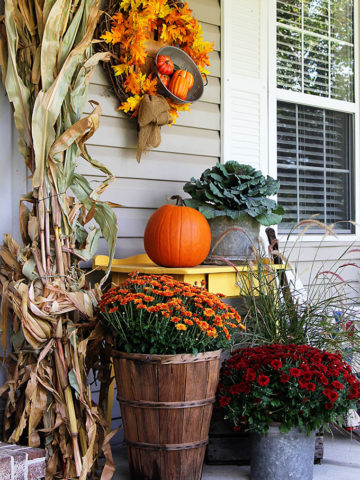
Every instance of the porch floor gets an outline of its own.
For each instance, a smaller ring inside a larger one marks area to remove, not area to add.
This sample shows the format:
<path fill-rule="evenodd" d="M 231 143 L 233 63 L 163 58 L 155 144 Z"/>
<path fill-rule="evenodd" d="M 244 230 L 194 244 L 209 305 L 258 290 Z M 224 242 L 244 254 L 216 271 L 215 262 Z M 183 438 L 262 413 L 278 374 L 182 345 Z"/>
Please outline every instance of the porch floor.
<path fill-rule="evenodd" d="M 333 437 L 328 434 L 325 438 L 324 458 L 321 465 L 314 465 L 314 480 L 359 480 L 360 476 L 360 443 L 339 434 L 337 434 Z M 250 466 L 223 466 L 205 465 L 204 468 L 202 480 L 250 480 Z M 122 445 L 113 445 L 114 462 L 117 468 L 114 480 L 130 480 L 129 472 L 127 463 L 126 452 Z M 288 479 L 278 479 L 282 480 Z"/>

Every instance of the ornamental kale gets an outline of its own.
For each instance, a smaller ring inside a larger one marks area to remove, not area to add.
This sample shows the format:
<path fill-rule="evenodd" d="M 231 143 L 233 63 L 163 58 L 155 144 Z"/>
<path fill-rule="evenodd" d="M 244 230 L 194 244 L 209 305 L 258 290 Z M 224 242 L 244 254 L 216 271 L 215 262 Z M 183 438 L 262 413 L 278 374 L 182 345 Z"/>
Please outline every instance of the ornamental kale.
<path fill-rule="evenodd" d="M 225 418 L 233 422 L 235 430 L 247 430 L 259 433 L 266 433 L 270 425 L 275 422 L 280 423 L 280 431 L 288 431 L 293 427 L 303 427 L 308 433 L 330 422 L 336 422 L 337 417 L 347 413 L 350 408 L 355 408 L 360 398 L 360 383 L 340 354 L 327 352 L 307 345 L 286 345 L 274 344 L 261 347 L 256 347 L 239 350 L 233 353 L 231 358 L 223 363 L 218 394 L 218 406 L 224 408 L 226 412 Z"/>
<path fill-rule="evenodd" d="M 270 176 L 264 177 L 261 172 L 248 165 L 242 165 L 233 160 L 223 164 L 218 163 L 213 167 L 204 171 L 199 180 L 194 178 L 184 186 L 184 191 L 193 198 L 185 200 L 186 205 L 197 209 L 208 219 L 214 218 L 218 216 L 226 216 L 236 219 L 241 218 L 244 212 L 255 219 L 260 223 L 267 226 L 276 224 L 280 222 L 285 211 L 273 200 L 267 197 L 276 195 L 279 189 L 279 182 Z"/>

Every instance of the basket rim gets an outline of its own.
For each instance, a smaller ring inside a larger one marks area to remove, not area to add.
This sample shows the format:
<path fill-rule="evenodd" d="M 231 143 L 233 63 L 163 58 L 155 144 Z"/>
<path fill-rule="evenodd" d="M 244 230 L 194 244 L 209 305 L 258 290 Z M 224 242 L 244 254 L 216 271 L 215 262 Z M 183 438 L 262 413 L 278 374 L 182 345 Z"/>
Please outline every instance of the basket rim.
<path fill-rule="evenodd" d="M 211 361 L 220 358 L 222 349 L 217 350 L 203 353 L 199 353 L 195 356 L 194 354 L 175 354 L 173 355 L 169 354 L 165 355 L 155 354 L 126 353 L 115 349 L 111 349 L 111 354 L 114 360 L 117 359 L 127 359 L 144 363 L 149 364 L 173 364 L 196 363 Z"/>

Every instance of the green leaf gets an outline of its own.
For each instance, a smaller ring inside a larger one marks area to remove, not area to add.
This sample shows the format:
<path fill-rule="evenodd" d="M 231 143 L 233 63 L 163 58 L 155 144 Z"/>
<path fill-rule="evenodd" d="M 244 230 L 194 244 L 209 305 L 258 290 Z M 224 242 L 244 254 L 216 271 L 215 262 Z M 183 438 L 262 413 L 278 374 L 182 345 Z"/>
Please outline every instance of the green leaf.
<path fill-rule="evenodd" d="M 268 213 L 270 214 L 261 214 L 256 217 L 256 218 L 258 221 L 260 223 L 265 226 L 269 226 L 279 224 L 281 221 L 283 216 L 272 213 Z"/>
<path fill-rule="evenodd" d="M 69 383 L 70 385 L 77 394 L 80 395 L 80 390 L 78 382 L 76 378 L 75 372 L 74 369 L 71 369 L 68 374 Z"/>
<path fill-rule="evenodd" d="M 265 225 L 272 225 L 279 222 L 284 211 L 273 199 L 268 198 L 278 192 L 279 182 L 271 177 L 265 178 L 259 170 L 255 170 L 252 166 L 232 161 L 223 164 L 217 163 L 215 167 L 209 168 L 204 171 L 199 180 L 193 178 L 184 187 L 184 191 L 197 201 L 194 205 L 209 219 L 217 216 L 224 215 L 234 218 L 238 217 L 238 212 L 245 212 Z"/>
<path fill-rule="evenodd" d="M 92 259 L 96 253 L 98 249 L 99 240 L 101 235 L 101 233 L 100 229 L 93 229 L 89 234 L 86 239 L 86 243 L 84 248 L 82 249 L 74 249 L 75 253 L 76 253 L 85 260 L 88 261 Z"/>
<path fill-rule="evenodd" d="M 112 262 L 114 256 L 116 244 L 118 227 L 117 224 L 117 219 L 113 209 L 103 202 L 97 201 L 95 204 L 95 212 L 94 217 L 101 229 L 102 234 L 108 244 L 109 260 L 109 265 L 106 271 L 105 277 L 102 279 L 102 283 L 105 281 L 110 271 Z M 87 180 L 79 174 L 75 174 L 73 180 L 71 187 L 72 190 L 77 197 L 85 206 L 89 211 L 94 203 L 90 197 L 92 190 Z"/>

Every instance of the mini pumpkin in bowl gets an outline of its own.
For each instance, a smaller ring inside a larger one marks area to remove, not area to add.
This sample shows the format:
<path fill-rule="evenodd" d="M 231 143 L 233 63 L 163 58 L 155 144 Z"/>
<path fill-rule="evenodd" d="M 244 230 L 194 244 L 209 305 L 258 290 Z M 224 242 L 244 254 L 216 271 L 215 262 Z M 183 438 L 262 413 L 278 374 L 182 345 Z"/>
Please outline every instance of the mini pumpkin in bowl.
<path fill-rule="evenodd" d="M 200 99 L 204 90 L 203 78 L 197 66 L 190 56 L 181 49 L 173 46 L 165 46 L 158 51 L 155 62 L 158 80 L 158 89 L 160 93 L 170 98 L 173 102 L 183 104 L 188 103 L 192 103 Z M 169 59 L 173 64 L 174 70 L 169 85 L 165 85 L 161 77 L 164 73 L 163 70 L 170 65 Z M 169 60 L 163 58 L 168 56 Z"/>

